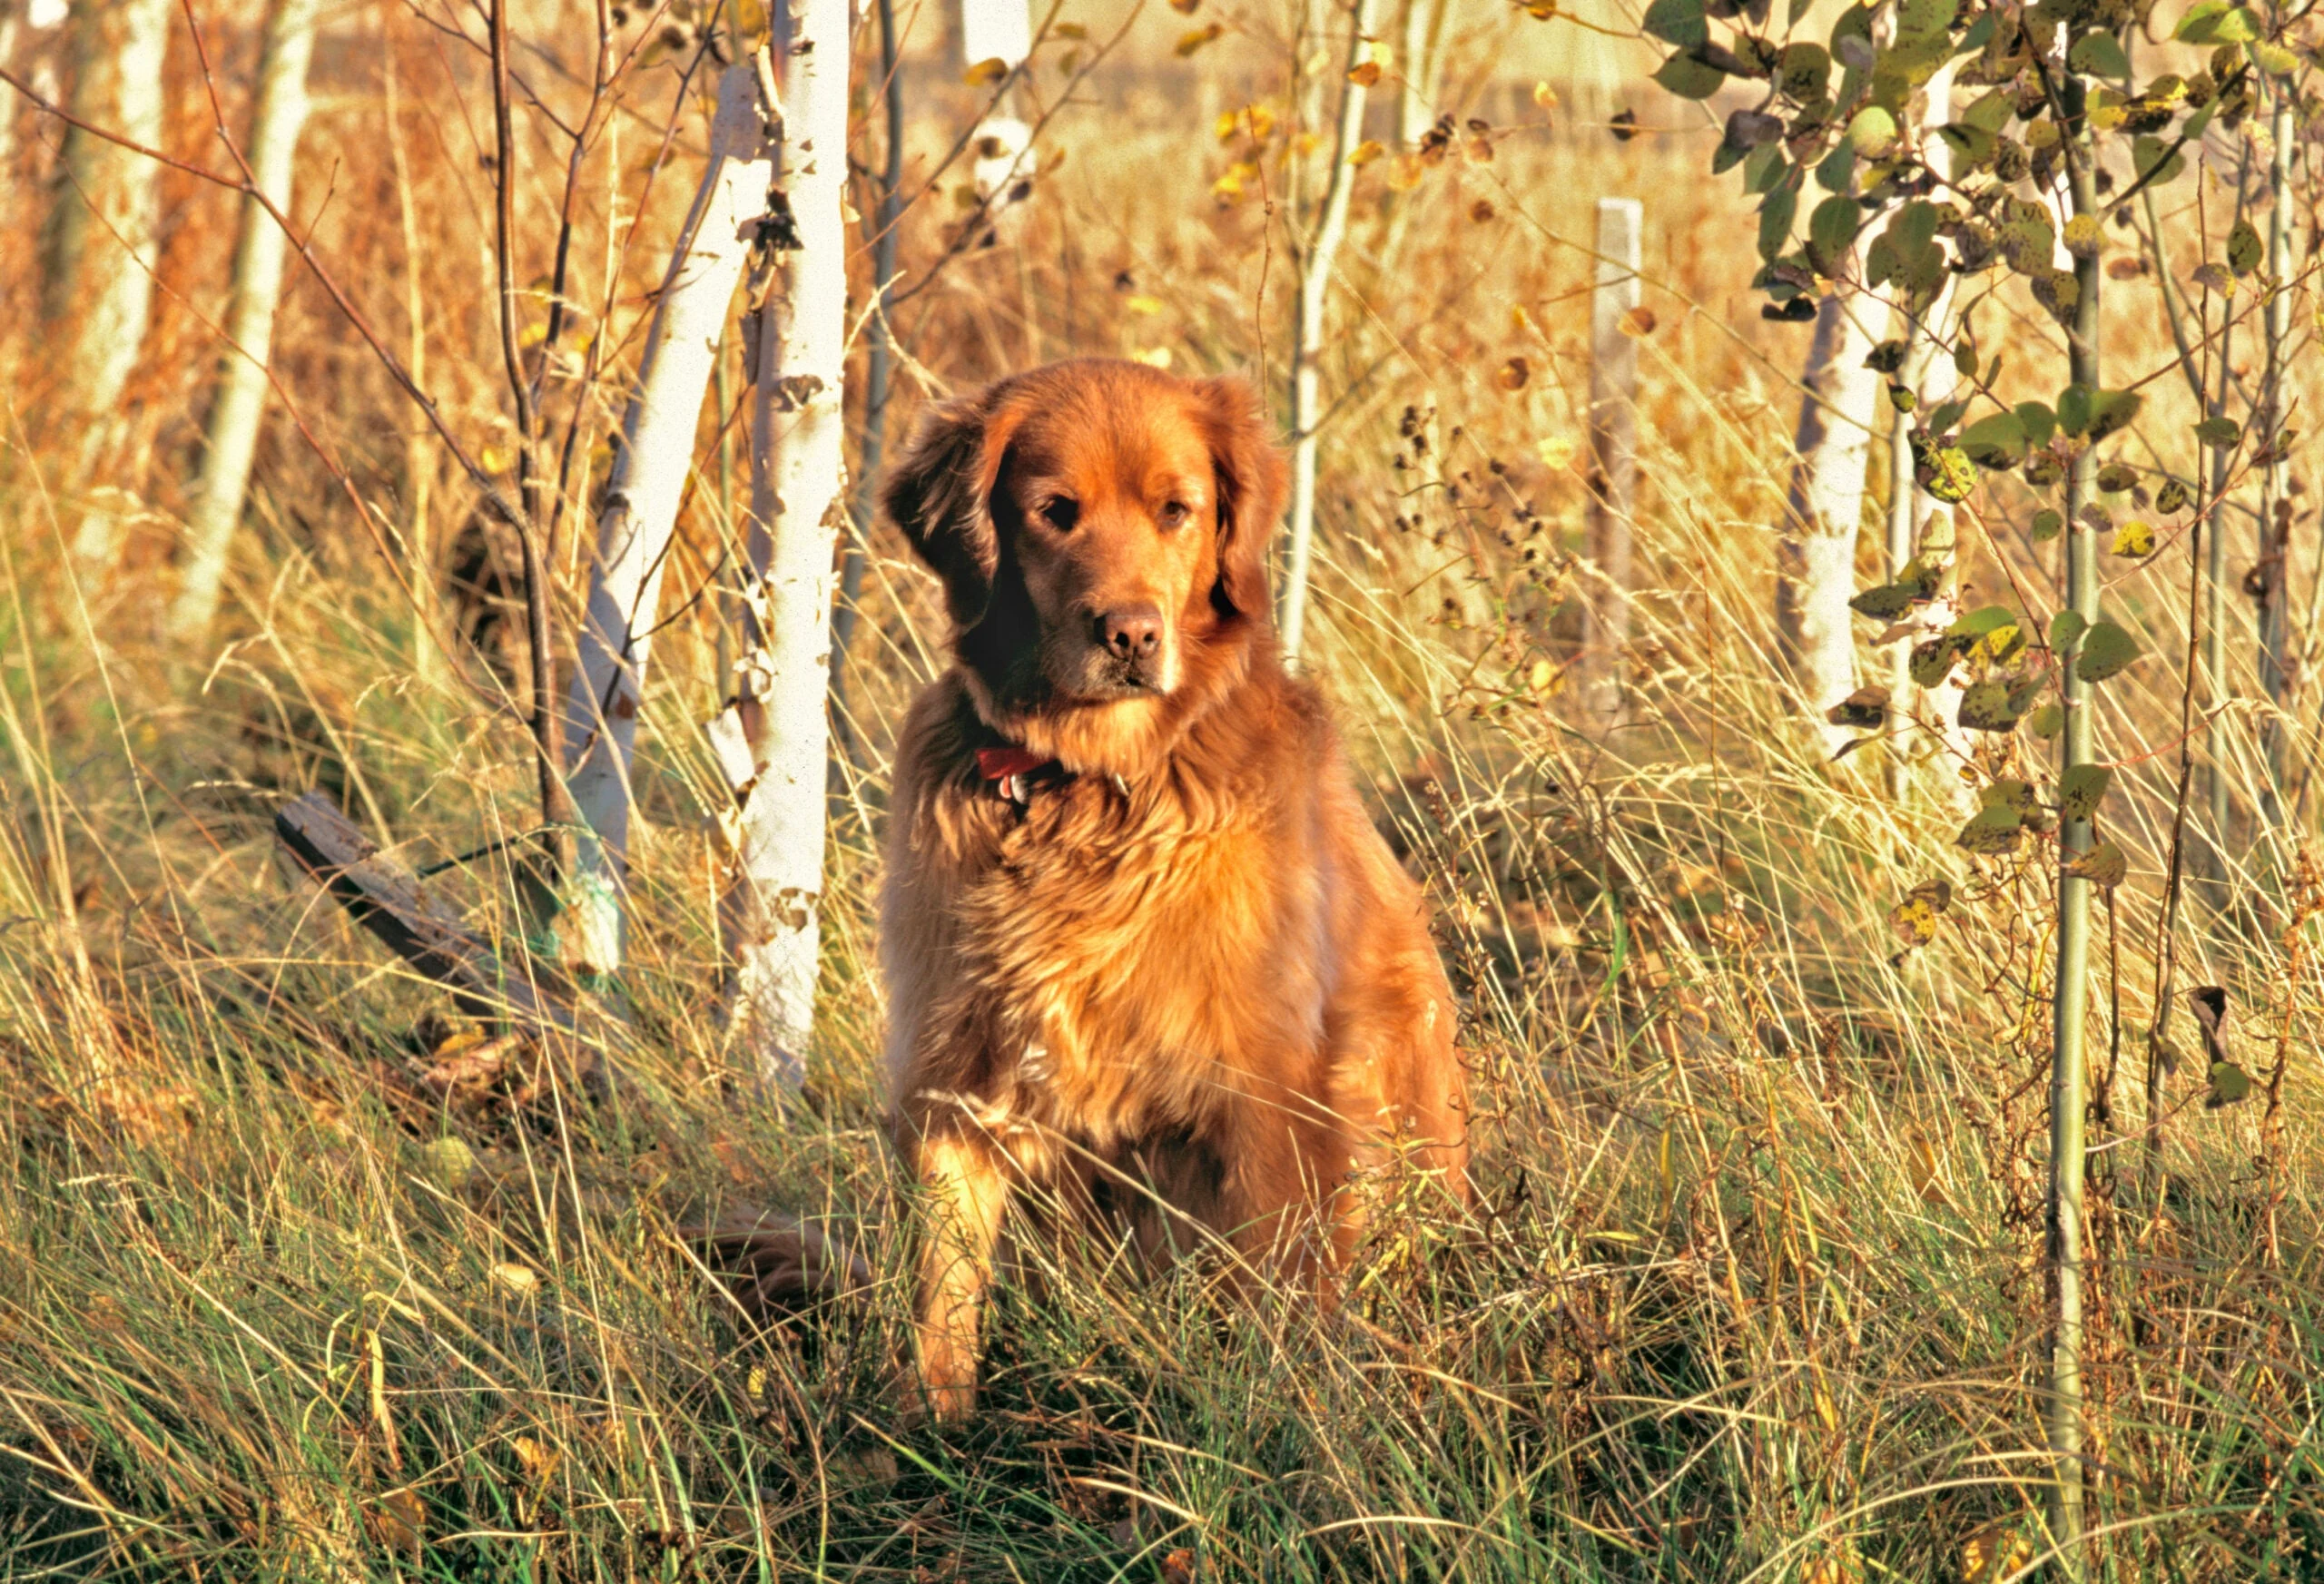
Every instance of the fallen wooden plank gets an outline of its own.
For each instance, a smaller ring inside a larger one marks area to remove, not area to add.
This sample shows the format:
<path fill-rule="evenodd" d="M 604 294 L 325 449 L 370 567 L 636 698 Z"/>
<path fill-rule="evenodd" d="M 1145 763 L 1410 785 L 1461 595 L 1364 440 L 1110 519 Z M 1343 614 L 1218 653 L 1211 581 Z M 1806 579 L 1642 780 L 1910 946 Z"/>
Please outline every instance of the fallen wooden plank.
<path fill-rule="evenodd" d="M 320 793 L 312 790 L 278 809 L 274 829 L 284 848 L 364 927 L 417 971 L 489 1007 L 529 1034 L 574 1048 L 586 1077 L 610 1075 L 590 1047 L 614 1031 L 608 1019 L 577 1013 L 572 987 L 552 967 L 529 959 L 508 964 L 487 940 L 471 930 L 417 878 L 380 850 Z"/>

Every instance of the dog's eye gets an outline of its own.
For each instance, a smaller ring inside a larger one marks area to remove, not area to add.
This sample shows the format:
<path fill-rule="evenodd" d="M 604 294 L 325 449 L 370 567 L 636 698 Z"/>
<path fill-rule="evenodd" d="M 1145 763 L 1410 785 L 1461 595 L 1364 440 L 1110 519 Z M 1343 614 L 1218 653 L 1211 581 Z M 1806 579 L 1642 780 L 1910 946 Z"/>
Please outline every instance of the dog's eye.
<path fill-rule="evenodd" d="M 1157 515 L 1159 525 L 1166 529 L 1175 528 L 1183 525 L 1191 516 L 1190 509 L 1183 503 L 1174 500 L 1164 504 Z"/>
<path fill-rule="evenodd" d="M 1076 525 L 1078 514 L 1078 503 L 1070 497 L 1052 497 L 1040 507 L 1041 516 L 1059 531 L 1068 531 Z"/>

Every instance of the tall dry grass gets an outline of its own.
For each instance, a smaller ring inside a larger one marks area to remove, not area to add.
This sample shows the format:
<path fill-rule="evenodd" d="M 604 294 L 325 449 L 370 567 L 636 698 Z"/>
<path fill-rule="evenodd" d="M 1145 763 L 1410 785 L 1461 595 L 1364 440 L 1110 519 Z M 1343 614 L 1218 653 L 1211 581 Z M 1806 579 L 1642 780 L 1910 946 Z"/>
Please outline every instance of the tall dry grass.
<path fill-rule="evenodd" d="M 1923 757 L 1892 798 L 1874 761 L 1821 764 L 1773 659 L 1772 549 L 1806 330 L 1758 319 L 1748 219 L 1702 173 L 1715 133 L 1641 87 L 1544 108 L 1499 72 L 1523 14 L 1479 20 L 1451 76 L 1484 132 L 1410 168 L 1371 168 L 1337 300 L 1315 668 L 1332 693 L 1384 826 L 1428 882 L 1463 1010 L 1478 1108 L 1482 1208 L 1472 1224 L 1387 1216 L 1351 1275 L 1348 1304 L 1219 1309 L 1189 1276 L 1141 1285 L 1106 1272 L 1103 1249 L 1017 1290 L 997 1317 L 985 1413 L 942 1432 L 900 1413 L 902 1211 L 883 1154 L 870 895 L 891 725 L 936 662 L 940 607 L 884 533 L 873 538 L 849 696 L 859 748 L 835 802 L 822 1026 L 802 1103 L 755 1098 L 709 1017 L 720 785 L 692 723 L 712 713 L 735 500 L 706 415 L 643 730 L 635 956 L 625 989 L 645 1037 L 635 1083 L 601 1107 L 520 1064 L 494 1083 L 444 1082 L 487 1031 L 391 964 L 273 854 L 271 811 L 318 785 L 414 865 L 438 862 L 534 825 L 517 625 L 466 487 L 310 278 L 284 308 L 277 369 L 311 447 L 280 410 L 271 425 L 227 615 L 202 651 L 156 638 L 231 243 L 231 209 L 173 176 L 138 449 L 106 478 L 146 508 L 120 566 L 76 581 L 64 543 L 70 438 L 44 424 L 55 374 L 20 313 L 0 330 L 0 1554 L 14 1577 L 1996 1579 L 2040 1563 L 2041 1264 L 2050 876 L 2043 858 L 1972 863 L 1950 848 L 1957 767 Z M 2282 934 L 2293 854 L 2245 824 L 2228 835 L 2229 882 L 2183 920 L 2184 981 L 2229 986 L 2240 1059 L 2280 1088 L 2207 1110 L 2200 1061 L 2171 1076 L 2160 1189 L 2139 1134 L 2183 651 L 2184 546 L 2115 585 L 2155 658 L 2108 695 L 2105 748 L 2133 860 L 2116 899 L 2101 996 L 2092 1372 L 2096 1550 L 2108 1577 L 2209 1580 L 2314 1575 L 2323 1310 L 2316 1300 L 2314 954 Z M 1039 194 L 994 245 L 947 257 L 961 177 L 936 170 L 975 97 L 926 57 L 907 191 L 906 406 L 1032 361 L 1122 353 L 1284 382 L 1288 19 L 1260 11 L 1187 63 L 1157 12 L 1049 123 Z M 504 457 L 479 72 L 452 12 L 342 16 L 300 190 L 313 200 L 317 252 L 398 345 L 420 303 L 431 379 L 451 423 Z M 1629 712 L 1617 723 L 1577 715 L 1561 689 L 1582 538 L 1590 209 L 1605 193 L 1647 200 L 1646 443 Z M 700 109 L 655 66 L 584 165 L 573 251 L 578 326 L 552 399 L 590 457 L 615 418 L 651 285 L 691 181 Z M 863 1254 L 874 1290 L 762 1331 L 684 1228 L 803 1209 Z M 1965 526 L 1967 578 L 2053 596 L 2022 511 L 2000 489 Z M 541 279 L 565 145 L 535 111 L 519 280 Z M 424 665 L 402 556 L 431 541 L 468 585 Z M 2055 330 L 2004 293 L 1974 309 L 2007 389 Z M 446 872 L 481 929 L 519 928 L 515 879 L 499 855 Z M 527 17 L 523 71 L 568 113 L 574 17 Z M 1956 897 L 1934 945 L 1900 955 L 1886 912 L 1916 882 L 1947 878 Z M 2254 708 L 2221 713 L 2201 748 L 2255 805 Z M 2126 280 L 2118 368 L 2162 369 L 2170 354 Z M 200 85 L 178 58 L 173 152 L 208 157 Z M 2150 387 L 2158 462 L 2184 468 L 2175 376 Z M 1278 123 L 1264 151 L 1211 123 L 1265 104 Z M 0 269 L 18 302 L 33 264 L 20 229 L 0 234 Z M 586 495 L 567 503 L 566 619 Z M 1065 52 L 1048 45 L 1036 84 L 1061 91 Z M 1632 106 L 1647 130 L 1617 142 L 1605 120 Z"/>

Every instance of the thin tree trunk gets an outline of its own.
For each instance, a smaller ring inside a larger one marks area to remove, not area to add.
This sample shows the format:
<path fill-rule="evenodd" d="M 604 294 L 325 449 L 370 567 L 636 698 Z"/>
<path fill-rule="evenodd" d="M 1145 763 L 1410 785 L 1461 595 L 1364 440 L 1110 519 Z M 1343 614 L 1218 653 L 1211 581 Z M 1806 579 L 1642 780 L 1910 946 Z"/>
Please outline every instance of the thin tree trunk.
<path fill-rule="evenodd" d="M 1403 17 L 1398 126 L 1400 143 L 1406 152 L 1415 147 L 1436 121 L 1442 80 L 1443 40 L 1452 0 L 1407 0 Z"/>
<path fill-rule="evenodd" d="M 2056 1298 L 2047 1432 L 2055 1473 L 2052 1530 L 2066 1579 L 2083 1578 L 2084 1487 L 2082 1359 L 2085 1101 L 2091 881 L 2072 872 L 2073 863 L 2093 846 L 2093 822 L 2088 818 L 2060 821 L 2058 931 L 2054 990 L 2048 1253 Z M 2097 531 L 2081 515 L 2093 496 L 2098 448 L 2086 446 L 2073 461 L 2067 477 L 2065 607 L 2082 614 L 2086 629 L 2100 620 L 2102 588 L 2097 567 Z M 2070 378 L 2087 390 L 2099 390 L 2100 271 L 2094 250 L 2073 262 L 2077 295 L 2068 335 Z M 2093 687 L 2077 674 L 2083 638 L 2076 634 L 2060 652 L 2064 717 L 2060 762 L 2061 776 L 2094 762 Z M 2072 129 L 2071 209 L 2076 217 L 2098 213 L 2093 146 L 2083 117 L 2085 84 L 2071 74 L 2065 79 L 2062 121 Z"/>
<path fill-rule="evenodd" d="M 228 327 L 234 347 L 225 354 L 220 388 L 207 422 L 203 458 L 188 524 L 188 556 L 178 595 L 168 620 L 171 635 L 184 644 L 204 639 L 216 613 L 230 546 L 241 516 L 268 392 L 268 367 L 288 238 L 258 201 L 246 195 L 241 204 Z M 255 183 L 286 213 L 291 207 L 296 149 L 310 106 L 305 85 L 320 0 L 272 0 L 265 29 L 248 155 Z"/>
<path fill-rule="evenodd" d="M 1852 293 L 1837 290 L 1820 301 L 1805 370 L 1786 534 L 1777 549 L 1777 620 L 1784 657 L 1795 685 L 1827 757 L 1844 747 L 1853 733 L 1825 720 L 1825 713 L 1855 689 L 1855 651 L 1848 601 L 1855 593 L 1854 560 L 1866 489 L 1871 427 L 1880 389 L 1879 376 L 1864 365 L 1874 346 Z"/>
<path fill-rule="evenodd" d="M 1298 309 L 1293 351 L 1291 425 L 1293 448 L 1287 574 L 1279 604 L 1283 654 L 1287 663 L 1296 665 L 1304 635 L 1311 572 L 1321 400 L 1319 358 L 1324 335 L 1326 296 L 1336 255 L 1344 236 L 1355 172 L 1349 158 L 1361 142 L 1367 90 L 1361 83 L 1344 75 L 1338 127 L 1333 148 L 1331 172 L 1317 227 L 1300 258 Z M 1367 44 L 1378 26 L 1379 0 L 1356 0 L 1345 64 L 1349 74 L 1368 60 Z"/>
<path fill-rule="evenodd" d="M 2284 711 L 2289 704 L 2291 681 L 2290 611 L 2291 500 L 2288 491 L 2289 467 L 2279 450 L 2264 470 L 2259 532 L 2259 675 L 2272 711 L 2263 717 L 2260 733 L 2263 778 L 2260 792 L 2263 817 L 2272 829 L 2283 824 L 2290 740 Z M 2272 87 L 2270 192 L 2267 269 L 2274 290 L 2264 311 L 2265 371 L 2260 433 L 2271 441 L 2285 420 L 2286 351 L 2291 338 L 2292 279 L 2296 270 L 2291 235 L 2293 107 L 2287 84 L 2279 79 Z"/>
<path fill-rule="evenodd" d="M 2232 453 L 2226 448 L 2211 448 L 2211 505 L 2207 527 L 2204 635 L 2202 647 L 2205 707 L 2215 714 L 2230 700 L 2231 691 L 2226 658 L 2227 572 L 2227 495 L 2232 474 Z M 2219 743 L 2209 743 L 2204 769 L 2205 802 L 2209 822 L 2203 863 L 2207 899 L 2216 910 L 2224 910 L 2229 904 L 2228 877 L 2231 870 L 2232 788 Z M 2224 417 L 2234 379 L 2232 351 L 2234 321 L 2230 303 L 2222 304 L 2216 357 L 2215 393 L 2206 417 Z M 2244 143 L 2237 186 L 2236 219 L 2240 221 L 2249 183 L 2250 144 Z"/>
<path fill-rule="evenodd" d="M 71 481 L 75 491 L 86 491 L 129 428 L 121 406 L 149 320 L 156 251 L 160 164 L 69 124 L 64 137 L 56 183 L 42 241 L 43 318 L 56 339 L 77 436 L 72 449 Z M 164 134 L 164 67 L 172 0 L 84 0 L 74 15 L 76 69 L 71 108 L 77 118 L 151 147 L 162 144 Z M 74 537 L 74 557 L 85 578 L 101 577 L 117 558 L 123 516 L 106 503 L 85 504 Z"/>
<path fill-rule="evenodd" d="M 1633 530 L 1638 470 L 1638 343 L 1624 320 L 1639 305 L 1642 203 L 1635 198 L 1600 198 L 1597 207 L 1595 286 L 1591 296 L 1589 435 L 1592 456 L 1592 488 L 1589 509 L 1589 549 L 1601 583 L 1583 603 L 1584 630 L 1581 664 L 1585 708 L 1600 715 L 1616 713 L 1622 705 L 1623 653 L 1629 642 Z"/>
<path fill-rule="evenodd" d="M 1892 421 L 1887 556 L 1889 576 L 1895 580 L 1915 556 L 1945 566 L 1938 596 L 1926 610 L 1925 625 L 1939 631 L 1960 613 L 1955 509 L 1917 486 L 1908 438 L 1915 414 L 1899 410 Z M 1953 339 L 1956 279 L 1948 275 L 1933 301 L 1915 318 L 1899 310 L 1896 326 L 1907 349 L 1897 383 L 1915 395 L 1915 412 L 1925 412 L 1951 399 L 1960 379 L 1946 346 Z M 1967 812 L 1974 794 L 1961 774 L 1969 758 L 1968 735 L 1957 723 L 1961 688 L 1949 678 L 1935 688 L 1920 691 L 1911 730 L 1934 734 L 1936 748 L 1927 757 L 1945 802 Z M 1929 80 L 1919 130 L 1922 158 L 1933 174 L 1948 181 L 1953 173 L 1952 150 L 1938 130 L 1951 120 L 1952 93 L 1957 63 L 1946 63 Z M 1908 668 L 1913 638 L 1907 636 L 1891 648 L 1888 682 L 1892 718 L 1901 723 L 1915 694 Z M 1891 794 L 1902 793 L 1905 753 L 1889 756 Z M 1916 744 L 1900 739 L 1900 751 Z"/>
<path fill-rule="evenodd" d="M 431 519 L 431 499 L 438 466 L 425 426 L 414 422 L 407 429 L 403 453 L 407 517 L 406 542 L 413 617 L 413 659 L 415 674 L 424 687 L 432 688 L 443 680 L 445 635 L 438 613 L 438 567 Z M 426 388 L 428 336 L 419 238 L 410 172 L 402 129 L 392 40 L 383 28 L 381 42 L 386 129 L 396 187 L 408 328 L 407 369 L 415 386 Z"/>
<path fill-rule="evenodd" d="M 568 966 L 583 975 L 611 976 L 623 962 L 635 743 L 662 582 L 693 457 L 702 407 L 773 174 L 754 70 L 741 64 L 722 75 L 704 179 L 674 247 L 600 512 L 576 674 L 567 702 L 568 786 L 586 830 L 579 837 L 566 902 Z"/>
<path fill-rule="evenodd" d="M 852 532 L 842 559 L 840 597 L 833 616 L 831 687 L 833 724 L 842 749 L 852 759 L 856 743 L 848 689 L 848 654 L 857 624 L 870 536 L 876 514 L 872 492 L 884 459 L 884 425 L 891 391 L 891 355 L 884 303 L 896 276 L 904 133 L 902 78 L 892 0 L 877 0 L 881 50 L 880 66 L 885 128 L 885 147 L 874 220 L 872 271 L 875 308 L 868 328 L 862 433 L 851 514 Z"/>
<path fill-rule="evenodd" d="M 786 28 L 778 30 L 784 127 L 778 181 L 789 199 L 798 246 L 782 254 L 782 291 L 760 310 L 752 442 L 751 581 L 744 602 L 745 645 L 736 665 L 735 699 L 714 734 L 748 749 L 735 788 L 740 801 L 739 854 L 720 912 L 729 966 L 724 1007 L 731 1030 L 766 1087 L 796 1088 L 803 1081 L 813 1024 L 825 820 L 833 550 L 845 519 L 842 406 L 848 237 L 843 217 L 849 80 L 849 23 L 843 0 L 793 0 Z"/>

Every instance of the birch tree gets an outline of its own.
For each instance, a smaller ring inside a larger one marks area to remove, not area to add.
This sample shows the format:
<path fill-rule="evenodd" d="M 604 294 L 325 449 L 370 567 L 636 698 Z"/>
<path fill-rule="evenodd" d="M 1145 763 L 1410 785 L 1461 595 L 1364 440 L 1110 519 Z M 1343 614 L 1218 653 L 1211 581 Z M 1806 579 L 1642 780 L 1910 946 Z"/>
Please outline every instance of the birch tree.
<path fill-rule="evenodd" d="M 71 479 L 75 490 L 86 490 L 97 466 L 117 448 L 126 428 L 121 406 L 149 320 L 155 261 L 160 164 L 73 124 L 64 130 L 54 192 L 41 241 L 42 315 L 57 351 L 78 435 L 71 453 Z M 74 118 L 152 148 L 164 136 L 164 67 L 172 0 L 84 0 L 74 9 L 75 74 L 70 106 Z M 123 518 L 108 506 L 85 507 L 74 536 L 74 556 L 84 577 L 103 573 L 116 558 Z"/>
<path fill-rule="evenodd" d="M 1330 174 L 1316 224 L 1298 256 L 1298 305 L 1292 359 L 1292 485 L 1288 520 L 1288 558 L 1279 613 L 1282 650 L 1287 663 L 1296 665 L 1302 644 L 1311 575 L 1321 404 L 1320 363 L 1328 290 L 1338 251 L 1345 234 L 1355 172 L 1351 158 L 1362 140 L 1367 90 L 1365 67 L 1373 62 L 1372 42 L 1379 24 L 1379 0 L 1355 0 Z"/>
<path fill-rule="evenodd" d="M 793 0 L 776 41 L 783 123 L 776 185 L 788 198 L 791 231 L 774 236 L 782 281 L 756 315 L 748 584 L 743 601 L 744 644 L 735 666 L 734 700 L 710 730 L 738 800 L 733 869 L 720 910 L 728 964 L 723 1008 L 732 1035 L 766 1087 L 795 1089 L 803 1080 L 816 988 L 829 732 L 827 710 L 834 551 L 846 517 L 842 398 L 844 358 L 849 19 L 844 0 Z"/>
<path fill-rule="evenodd" d="M 694 451 L 701 408 L 773 175 L 756 73 L 746 64 L 729 68 L 721 78 L 706 169 L 666 271 L 599 516 L 566 733 L 570 792 L 585 826 L 566 900 L 567 950 L 578 972 L 604 976 L 617 972 L 623 960 L 635 737 L 661 586 Z"/>
<path fill-rule="evenodd" d="M 220 600 L 222 581 L 233 536 L 241 517 L 268 392 L 268 368 L 287 244 L 285 233 L 254 196 L 245 195 L 241 209 L 227 332 L 231 342 L 223 360 L 221 384 L 206 423 L 204 452 L 187 527 L 187 560 L 168 624 L 172 635 L 182 642 L 198 642 L 206 636 Z M 310 108 L 306 81 L 314 42 L 319 0 L 273 0 L 266 23 L 247 158 L 251 180 L 283 213 L 290 211 L 296 150 Z"/>
<path fill-rule="evenodd" d="M 1856 292 L 1837 287 L 1819 300 L 1802 382 L 1804 390 L 1797 428 L 1785 534 L 1779 544 L 1776 602 L 1778 634 L 1787 670 L 1829 757 L 1846 744 L 1852 733 L 1826 716 L 1854 690 L 1855 659 L 1850 599 L 1855 592 L 1854 559 L 1866 496 L 1871 427 L 1880 387 L 1878 375 L 1866 363 L 1874 348 Z"/>
<path fill-rule="evenodd" d="M 1398 134 L 1402 145 L 1407 152 L 1416 147 L 1435 122 L 1443 76 L 1443 42 L 1452 0 L 1406 0 L 1403 30 L 1403 68 L 1398 107 Z"/>

